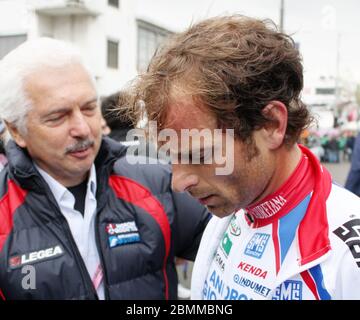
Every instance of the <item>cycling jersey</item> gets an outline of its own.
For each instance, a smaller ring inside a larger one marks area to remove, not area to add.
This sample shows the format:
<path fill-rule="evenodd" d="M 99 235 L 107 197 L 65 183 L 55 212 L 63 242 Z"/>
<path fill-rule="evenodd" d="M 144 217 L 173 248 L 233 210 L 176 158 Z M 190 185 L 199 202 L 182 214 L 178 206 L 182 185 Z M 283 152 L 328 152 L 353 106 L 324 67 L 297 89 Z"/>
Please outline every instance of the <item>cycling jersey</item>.
<path fill-rule="evenodd" d="M 303 156 L 297 168 L 281 188 L 258 203 L 225 218 L 213 217 L 204 233 L 193 270 L 192 285 L 192 299 L 223 299 L 227 300 L 268 299 L 278 300 L 327 299 L 360 299 L 360 199 L 353 194 L 331 182 L 331 176 L 310 151 L 301 146 Z"/>

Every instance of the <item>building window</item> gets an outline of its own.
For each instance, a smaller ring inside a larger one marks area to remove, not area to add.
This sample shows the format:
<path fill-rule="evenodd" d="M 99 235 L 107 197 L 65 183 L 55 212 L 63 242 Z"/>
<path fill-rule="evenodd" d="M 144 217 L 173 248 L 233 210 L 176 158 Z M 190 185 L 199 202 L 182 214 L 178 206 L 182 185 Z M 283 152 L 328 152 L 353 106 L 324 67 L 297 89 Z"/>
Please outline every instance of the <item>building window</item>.
<path fill-rule="evenodd" d="M 119 61 L 119 42 L 110 40 L 108 40 L 107 43 L 107 66 L 110 68 L 118 69 Z"/>
<path fill-rule="evenodd" d="M 11 51 L 27 40 L 27 36 L 25 35 L 14 35 L 10 36 L 0 36 L 0 59 L 1 59 Z"/>
<path fill-rule="evenodd" d="M 119 0 L 108 0 L 108 5 L 114 7 L 119 8 L 120 4 L 119 5 Z"/>
<path fill-rule="evenodd" d="M 154 25 L 149 23 L 142 20 L 138 20 L 138 43 L 137 64 L 137 68 L 140 73 L 146 70 L 149 63 L 156 50 L 159 46 L 171 33 L 171 32 L 167 30 Z"/>

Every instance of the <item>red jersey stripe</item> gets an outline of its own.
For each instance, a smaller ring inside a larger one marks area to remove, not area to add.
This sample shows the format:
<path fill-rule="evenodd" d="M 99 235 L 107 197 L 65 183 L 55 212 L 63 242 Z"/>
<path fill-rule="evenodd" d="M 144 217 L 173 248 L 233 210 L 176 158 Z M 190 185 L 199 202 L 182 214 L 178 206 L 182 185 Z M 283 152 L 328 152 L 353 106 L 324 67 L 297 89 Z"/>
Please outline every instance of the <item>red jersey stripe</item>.
<path fill-rule="evenodd" d="M 320 300 L 320 298 L 317 289 L 316 284 L 314 280 L 308 271 L 304 271 L 300 274 L 303 279 L 305 283 L 313 294 L 316 300 Z"/>

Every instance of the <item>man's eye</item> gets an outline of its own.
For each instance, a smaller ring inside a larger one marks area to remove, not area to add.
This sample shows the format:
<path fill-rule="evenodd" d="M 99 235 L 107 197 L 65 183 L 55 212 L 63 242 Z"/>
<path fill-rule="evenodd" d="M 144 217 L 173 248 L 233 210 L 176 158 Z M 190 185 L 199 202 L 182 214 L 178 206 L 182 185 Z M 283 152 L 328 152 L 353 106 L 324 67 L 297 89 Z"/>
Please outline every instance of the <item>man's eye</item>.
<path fill-rule="evenodd" d="M 59 121 L 63 118 L 63 116 L 59 116 L 57 117 L 51 118 L 47 120 L 48 122 L 53 123 Z"/>
<path fill-rule="evenodd" d="M 83 109 L 82 108 L 83 112 L 90 114 L 90 113 L 94 113 L 96 109 L 97 106 L 96 105 L 92 105 L 87 107 Z"/>

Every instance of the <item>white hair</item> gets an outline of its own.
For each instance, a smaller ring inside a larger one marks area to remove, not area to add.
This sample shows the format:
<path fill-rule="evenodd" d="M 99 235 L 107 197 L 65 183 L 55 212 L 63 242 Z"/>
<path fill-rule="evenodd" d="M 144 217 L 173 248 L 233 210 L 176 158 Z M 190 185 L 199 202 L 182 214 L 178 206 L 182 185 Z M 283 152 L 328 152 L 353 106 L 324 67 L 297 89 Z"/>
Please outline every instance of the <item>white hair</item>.
<path fill-rule="evenodd" d="M 90 78 L 94 81 L 89 72 L 83 63 L 80 53 L 71 45 L 62 41 L 49 38 L 38 38 L 33 40 L 28 40 L 6 55 L 0 62 L 0 118 L 12 124 L 22 133 L 26 133 L 26 117 L 32 106 L 32 102 L 27 95 L 25 89 L 24 84 L 26 77 L 42 68 L 47 67 L 55 68 L 71 64 L 81 64 L 89 74 Z"/>

